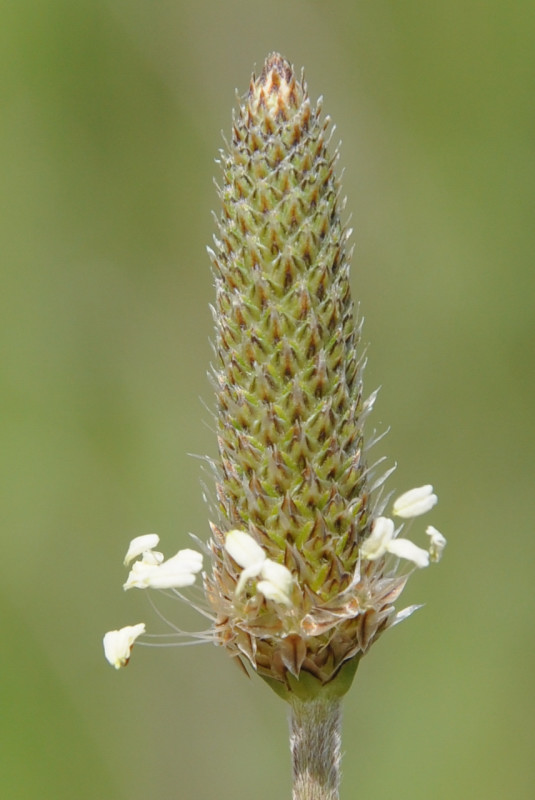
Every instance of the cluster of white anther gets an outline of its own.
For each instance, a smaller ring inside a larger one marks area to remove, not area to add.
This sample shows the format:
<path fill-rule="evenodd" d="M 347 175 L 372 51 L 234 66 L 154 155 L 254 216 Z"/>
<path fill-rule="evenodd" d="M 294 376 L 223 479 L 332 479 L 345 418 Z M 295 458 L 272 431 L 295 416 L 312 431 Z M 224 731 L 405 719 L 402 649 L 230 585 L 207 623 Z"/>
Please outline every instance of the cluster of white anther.
<path fill-rule="evenodd" d="M 446 543 L 445 537 L 433 526 L 427 526 L 426 533 L 431 538 L 428 550 L 419 547 L 410 540 L 405 538 L 398 538 L 397 534 L 402 530 L 402 526 L 396 530 L 394 521 L 388 517 L 380 516 L 374 520 L 372 531 L 369 537 L 361 544 L 360 551 L 361 557 L 370 560 L 375 560 L 388 553 L 413 562 L 418 568 L 427 567 L 431 561 L 435 562 L 439 561 Z M 438 501 L 431 485 L 425 485 L 406 492 L 396 499 L 392 508 L 393 515 L 402 519 L 410 519 L 426 513 L 434 507 Z"/>

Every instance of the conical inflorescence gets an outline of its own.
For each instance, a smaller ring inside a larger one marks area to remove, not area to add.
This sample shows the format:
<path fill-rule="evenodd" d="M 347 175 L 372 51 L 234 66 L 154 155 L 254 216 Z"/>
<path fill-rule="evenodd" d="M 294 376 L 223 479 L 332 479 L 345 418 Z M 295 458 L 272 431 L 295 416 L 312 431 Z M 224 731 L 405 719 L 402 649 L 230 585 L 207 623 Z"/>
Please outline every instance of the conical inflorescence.
<path fill-rule="evenodd" d="M 359 545 L 370 533 L 372 523 L 362 424 L 373 400 L 364 401 L 358 348 L 360 336 L 350 291 L 348 236 L 340 215 L 340 186 L 334 170 L 338 151 L 328 152 L 329 120 L 321 118 L 321 102 L 312 106 L 304 82 L 278 53 L 268 57 L 259 78 L 253 77 L 247 97 L 235 116 L 231 143 L 222 155 L 221 214 L 215 252 L 211 252 L 216 284 L 214 370 L 217 402 L 216 415 L 220 461 L 217 476 L 218 519 L 212 524 L 214 568 L 206 590 L 217 615 L 218 639 L 235 655 L 250 662 L 259 673 L 288 687 L 305 670 L 323 684 L 330 683 L 345 662 L 359 657 L 392 619 L 392 606 L 406 579 L 383 575 L 384 558 L 359 564 Z M 272 561 L 285 567 L 292 574 L 285 601 L 277 601 L 257 590 L 259 571 L 235 592 L 244 564 L 234 558 L 224 544 L 229 531 L 245 531 Z"/>
<path fill-rule="evenodd" d="M 307 700 L 319 693 L 342 694 L 348 687 L 360 657 L 386 628 L 409 615 L 414 606 L 396 614 L 393 606 L 405 584 L 409 572 L 397 570 L 401 558 L 420 568 L 439 559 L 446 540 L 434 527 L 428 525 L 429 547 L 426 551 L 403 537 L 374 495 L 385 475 L 371 483 L 363 427 L 376 395 L 363 399 L 360 335 L 349 285 L 349 232 L 341 220 L 340 186 L 335 171 L 338 150 L 329 153 L 330 120 L 321 116 L 321 103 L 311 104 L 304 81 L 279 54 L 269 56 L 258 79 L 253 76 L 248 93 L 235 116 L 231 141 L 221 156 L 223 180 L 219 191 L 222 209 L 214 250 L 210 250 L 216 286 L 213 378 L 216 395 L 216 420 L 219 456 L 215 464 L 216 498 L 212 505 L 211 571 L 205 572 L 200 552 L 186 549 L 167 559 L 155 549 L 160 539 L 155 533 L 138 536 L 130 544 L 124 563 L 132 568 L 123 588 L 158 589 L 173 593 L 211 619 L 212 627 L 189 638 L 223 645 L 239 663 L 254 668 L 282 697 Z M 127 665 L 133 644 L 145 631 L 144 622 L 107 633 L 104 642 L 106 657 L 117 668 Z M 430 484 L 402 494 L 393 505 L 392 514 L 404 521 L 432 509 L 437 499 Z M 202 571 L 207 607 L 184 595 Z M 180 642 L 189 635 L 172 626 Z"/>

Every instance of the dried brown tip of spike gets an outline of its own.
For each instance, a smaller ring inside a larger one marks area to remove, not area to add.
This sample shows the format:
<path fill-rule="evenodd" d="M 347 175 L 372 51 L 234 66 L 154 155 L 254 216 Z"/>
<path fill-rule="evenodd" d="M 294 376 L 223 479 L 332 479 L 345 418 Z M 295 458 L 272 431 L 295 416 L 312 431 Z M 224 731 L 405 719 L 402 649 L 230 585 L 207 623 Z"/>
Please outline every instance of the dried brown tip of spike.
<path fill-rule="evenodd" d="M 262 72 L 259 79 L 259 84 L 265 87 L 266 91 L 271 92 L 278 90 L 282 81 L 288 84 L 292 81 L 293 73 L 292 68 L 289 62 L 277 53 L 271 53 L 265 61 Z"/>
<path fill-rule="evenodd" d="M 273 53 L 266 60 L 259 78 L 252 81 L 249 92 L 249 110 L 252 115 L 260 114 L 268 133 L 272 133 L 270 127 L 273 122 L 287 121 L 297 110 L 305 98 L 305 88 L 297 81 L 291 64 L 278 53 Z"/>

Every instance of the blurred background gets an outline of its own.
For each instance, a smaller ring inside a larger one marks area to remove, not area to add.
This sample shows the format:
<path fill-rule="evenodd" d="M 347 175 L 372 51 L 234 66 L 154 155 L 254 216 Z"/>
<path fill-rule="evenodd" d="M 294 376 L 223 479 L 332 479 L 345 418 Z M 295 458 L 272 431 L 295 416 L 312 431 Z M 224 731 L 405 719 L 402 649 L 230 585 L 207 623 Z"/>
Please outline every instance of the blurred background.
<path fill-rule="evenodd" d="M 211 242 L 220 131 L 230 131 L 231 109 L 268 53 L 277 49 L 306 73 L 310 92 L 336 122 L 356 248 L 351 279 L 370 344 L 366 388 L 382 387 L 371 425 L 392 430 L 377 450 L 399 465 L 388 486 L 399 491 L 432 481 L 441 499 L 430 520 L 450 541 L 442 565 L 414 575 L 403 599 L 426 607 L 379 642 L 365 659 L 345 704 L 343 798 L 533 798 L 535 791 L 533 748 L 534 601 L 533 460 L 535 181 L 535 17 L 531 2 L 373 2 L 165 0 L 23 0 L 3 4 L 0 33 L 1 291 L 0 480 L 3 556 L 0 567 L 3 639 L 0 655 L 0 794 L 6 798 L 141 800 L 147 797 L 268 800 L 291 796 L 285 705 L 259 680 L 246 681 L 222 651 L 210 646 L 154 650 L 137 647 L 129 668 L 118 674 L 103 660 L 103 631 L 143 620 L 155 631 L 159 624 L 143 593 L 122 593 L 122 559 L 132 536 L 157 531 L 167 555 L 189 544 L 188 532 L 208 538 L 207 512 L 201 496 L 201 462 L 188 454 L 216 454 L 208 410 L 212 282 L 205 246 Z M 203 627 L 183 608 L 175 608 L 177 625 Z"/>

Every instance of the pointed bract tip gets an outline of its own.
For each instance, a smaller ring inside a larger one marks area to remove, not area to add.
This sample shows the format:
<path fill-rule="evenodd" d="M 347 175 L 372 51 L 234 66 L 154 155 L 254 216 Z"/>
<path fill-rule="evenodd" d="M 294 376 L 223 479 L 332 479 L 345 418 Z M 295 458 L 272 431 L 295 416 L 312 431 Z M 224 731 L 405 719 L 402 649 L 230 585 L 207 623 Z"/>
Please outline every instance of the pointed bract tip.
<path fill-rule="evenodd" d="M 292 65 L 278 53 L 271 53 L 266 59 L 261 73 L 258 79 L 251 81 L 249 93 L 249 105 L 253 115 L 259 111 L 274 120 L 286 119 L 298 109 L 305 96 L 305 88 L 296 79 Z"/>
<path fill-rule="evenodd" d="M 280 84 L 281 80 L 290 83 L 293 76 L 293 69 L 291 64 L 279 53 L 273 51 L 266 59 L 258 82 L 264 85 L 276 86 Z"/>

